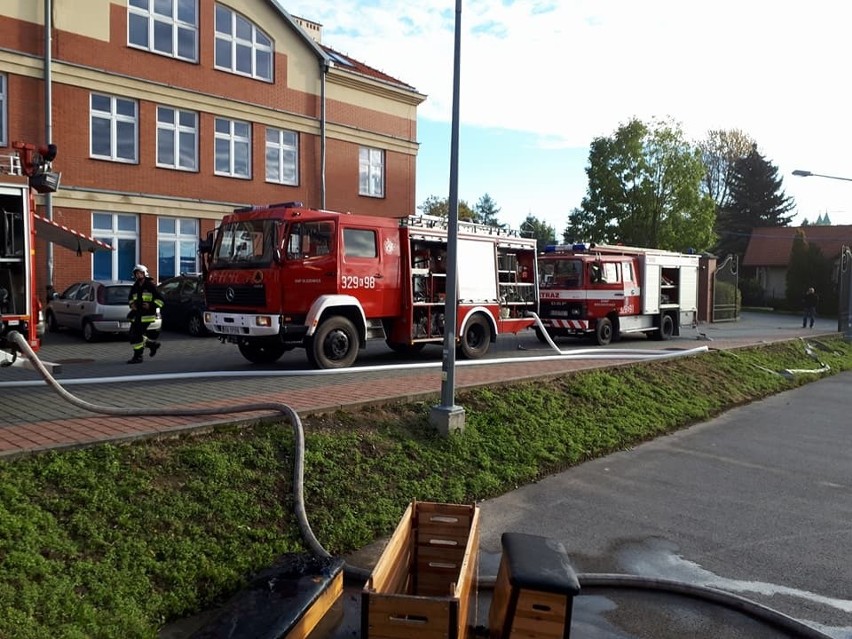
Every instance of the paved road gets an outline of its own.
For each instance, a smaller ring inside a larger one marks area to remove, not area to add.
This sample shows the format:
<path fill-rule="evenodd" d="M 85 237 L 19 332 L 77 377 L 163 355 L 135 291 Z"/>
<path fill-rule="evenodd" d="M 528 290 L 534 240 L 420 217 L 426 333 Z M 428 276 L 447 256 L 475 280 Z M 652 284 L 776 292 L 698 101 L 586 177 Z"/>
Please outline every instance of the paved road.
<path fill-rule="evenodd" d="M 481 541 L 482 552 L 500 552 L 500 533 L 513 530 L 562 540 L 580 572 L 628 573 L 705 585 L 741 595 L 806 622 L 831 637 L 852 639 L 852 440 L 848 394 L 852 373 L 846 372 L 726 413 L 711 421 L 577 467 L 481 504 L 483 525 Z M 640 616 L 642 635 L 626 610 L 636 610 L 627 599 L 584 602 L 586 620 L 602 633 L 578 632 L 581 637 L 767 636 L 739 620 L 730 626 L 739 634 L 729 634 L 718 621 L 727 615 L 710 615 L 705 608 L 699 621 L 690 607 L 677 613 L 659 607 Z"/>

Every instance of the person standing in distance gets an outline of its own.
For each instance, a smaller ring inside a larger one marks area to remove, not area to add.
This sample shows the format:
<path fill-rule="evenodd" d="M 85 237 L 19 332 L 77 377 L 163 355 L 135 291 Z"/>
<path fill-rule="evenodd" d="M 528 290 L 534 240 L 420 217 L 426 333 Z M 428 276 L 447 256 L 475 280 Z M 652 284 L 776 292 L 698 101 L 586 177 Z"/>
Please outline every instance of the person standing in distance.
<path fill-rule="evenodd" d="M 816 308 L 818 304 L 819 300 L 818 294 L 816 294 L 814 288 L 810 286 L 803 297 L 803 328 L 806 328 L 809 321 L 809 327 L 813 329 L 816 312 Z"/>
<path fill-rule="evenodd" d="M 163 298 L 149 274 L 147 267 L 138 263 L 133 270 L 134 283 L 130 289 L 129 298 L 130 313 L 128 317 L 131 321 L 129 337 L 133 352 L 133 357 L 126 363 L 131 364 L 142 363 L 145 346 L 149 348 L 151 357 L 155 356 L 161 344 L 147 335 L 148 329 L 157 316 L 164 303 Z"/>

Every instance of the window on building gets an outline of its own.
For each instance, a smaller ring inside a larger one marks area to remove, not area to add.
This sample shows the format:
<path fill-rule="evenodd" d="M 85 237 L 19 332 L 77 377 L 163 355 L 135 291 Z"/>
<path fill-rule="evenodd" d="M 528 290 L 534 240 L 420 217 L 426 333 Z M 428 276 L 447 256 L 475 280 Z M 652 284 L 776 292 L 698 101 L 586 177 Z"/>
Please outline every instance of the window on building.
<path fill-rule="evenodd" d="M 365 147 L 361 147 L 359 151 L 359 194 L 374 197 L 384 197 L 384 150 Z"/>
<path fill-rule="evenodd" d="M 183 218 L 159 217 L 158 222 L 158 277 L 160 281 L 182 273 L 193 273 L 198 272 L 197 254 L 198 244 L 198 220 Z"/>
<path fill-rule="evenodd" d="M 7 105 L 8 101 L 7 88 L 7 80 L 5 74 L 0 73 L 0 146 L 8 146 L 7 119 Z"/>
<path fill-rule="evenodd" d="M 197 0 L 128 0 L 128 45 L 156 53 L 192 62 L 198 62 L 198 15 Z"/>
<path fill-rule="evenodd" d="M 90 157 L 123 162 L 137 162 L 138 144 L 137 140 L 138 120 L 138 108 L 135 100 L 93 93 L 90 97 Z"/>
<path fill-rule="evenodd" d="M 215 118 L 215 174 L 234 177 L 251 178 L 250 152 L 251 146 L 251 125 L 246 122 L 231 120 L 223 118 Z"/>
<path fill-rule="evenodd" d="M 114 247 L 112 251 L 96 251 L 93 256 L 93 279 L 102 280 L 132 280 L 132 270 L 138 259 L 138 216 L 134 214 L 122 214 L 95 212 L 92 216 L 92 236 Z"/>
<path fill-rule="evenodd" d="M 215 10 L 215 68 L 271 82 L 273 77 L 273 55 L 272 40 L 252 22 L 225 6 L 217 4 Z"/>
<path fill-rule="evenodd" d="M 157 106 L 157 166 L 193 171 L 197 169 L 198 116 L 196 112 L 179 110 L 174 108 L 163 106 Z"/>
<path fill-rule="evenodd" d="M 296 132 L 271 128 L 266 129 L 266 181 L 290 185 L 297 185 L 299 180 L 298 169 L 298 136 Z"/>

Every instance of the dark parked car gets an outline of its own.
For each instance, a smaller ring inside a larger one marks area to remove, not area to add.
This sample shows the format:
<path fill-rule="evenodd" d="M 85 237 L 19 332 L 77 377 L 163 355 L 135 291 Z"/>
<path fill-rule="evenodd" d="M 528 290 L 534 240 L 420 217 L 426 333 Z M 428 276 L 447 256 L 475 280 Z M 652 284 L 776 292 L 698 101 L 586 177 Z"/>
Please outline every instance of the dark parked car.
<path fill-rule="evenodd" d="M 60 294 L 54 294 L 47 306 L 45 313 L 48 329 L 53 332 L 66 328 L 81 331 L 84 339 L 88 342 L 94 341 L 102 334 L 127 334 L 131 325 L 127 317 L 129 310 L 129 293 L 133 282 L 125 281 L 107 281 L 87 280 L 73 284 Z M 161 328 L 161 320 L 157 319 L 150 326 L 150 330 L 156 332 Z"/>
<path fill-rule="evenodd" d="M 185 331 L 194 336 L 202 336 L 207 334 L 203 319 L 203 314 L 206 309 L 204 294 L 203 278 L 202 274 L 182 274 L 165 280 L 159 284 L 158 288 L 164 299 L 164 306 L 162 312 L 164 328 Z"/>

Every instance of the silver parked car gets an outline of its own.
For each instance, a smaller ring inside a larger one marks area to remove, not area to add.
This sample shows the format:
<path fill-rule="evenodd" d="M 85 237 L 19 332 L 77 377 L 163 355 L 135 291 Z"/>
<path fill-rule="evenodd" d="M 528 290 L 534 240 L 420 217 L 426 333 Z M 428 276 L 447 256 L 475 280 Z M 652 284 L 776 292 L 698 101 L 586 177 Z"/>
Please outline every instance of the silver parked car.
<path fill-rule="evenodd" d="M 133 283 L 128 281 L 107 281 L 87 280 L 73 284 L 60 294 L 55 294 L 46 307 L 46 319 L 48 328 L 52 333 L 62 328 L 80 330 L 87 343 L 96 340 L 100 334 L 114 334 L 129 333 L 130 323 L 127 317 L 129 312 L 129 293 Z M 159 316 L 149 327 L 149 331 L 160 331 L 162 324 Z"/>

